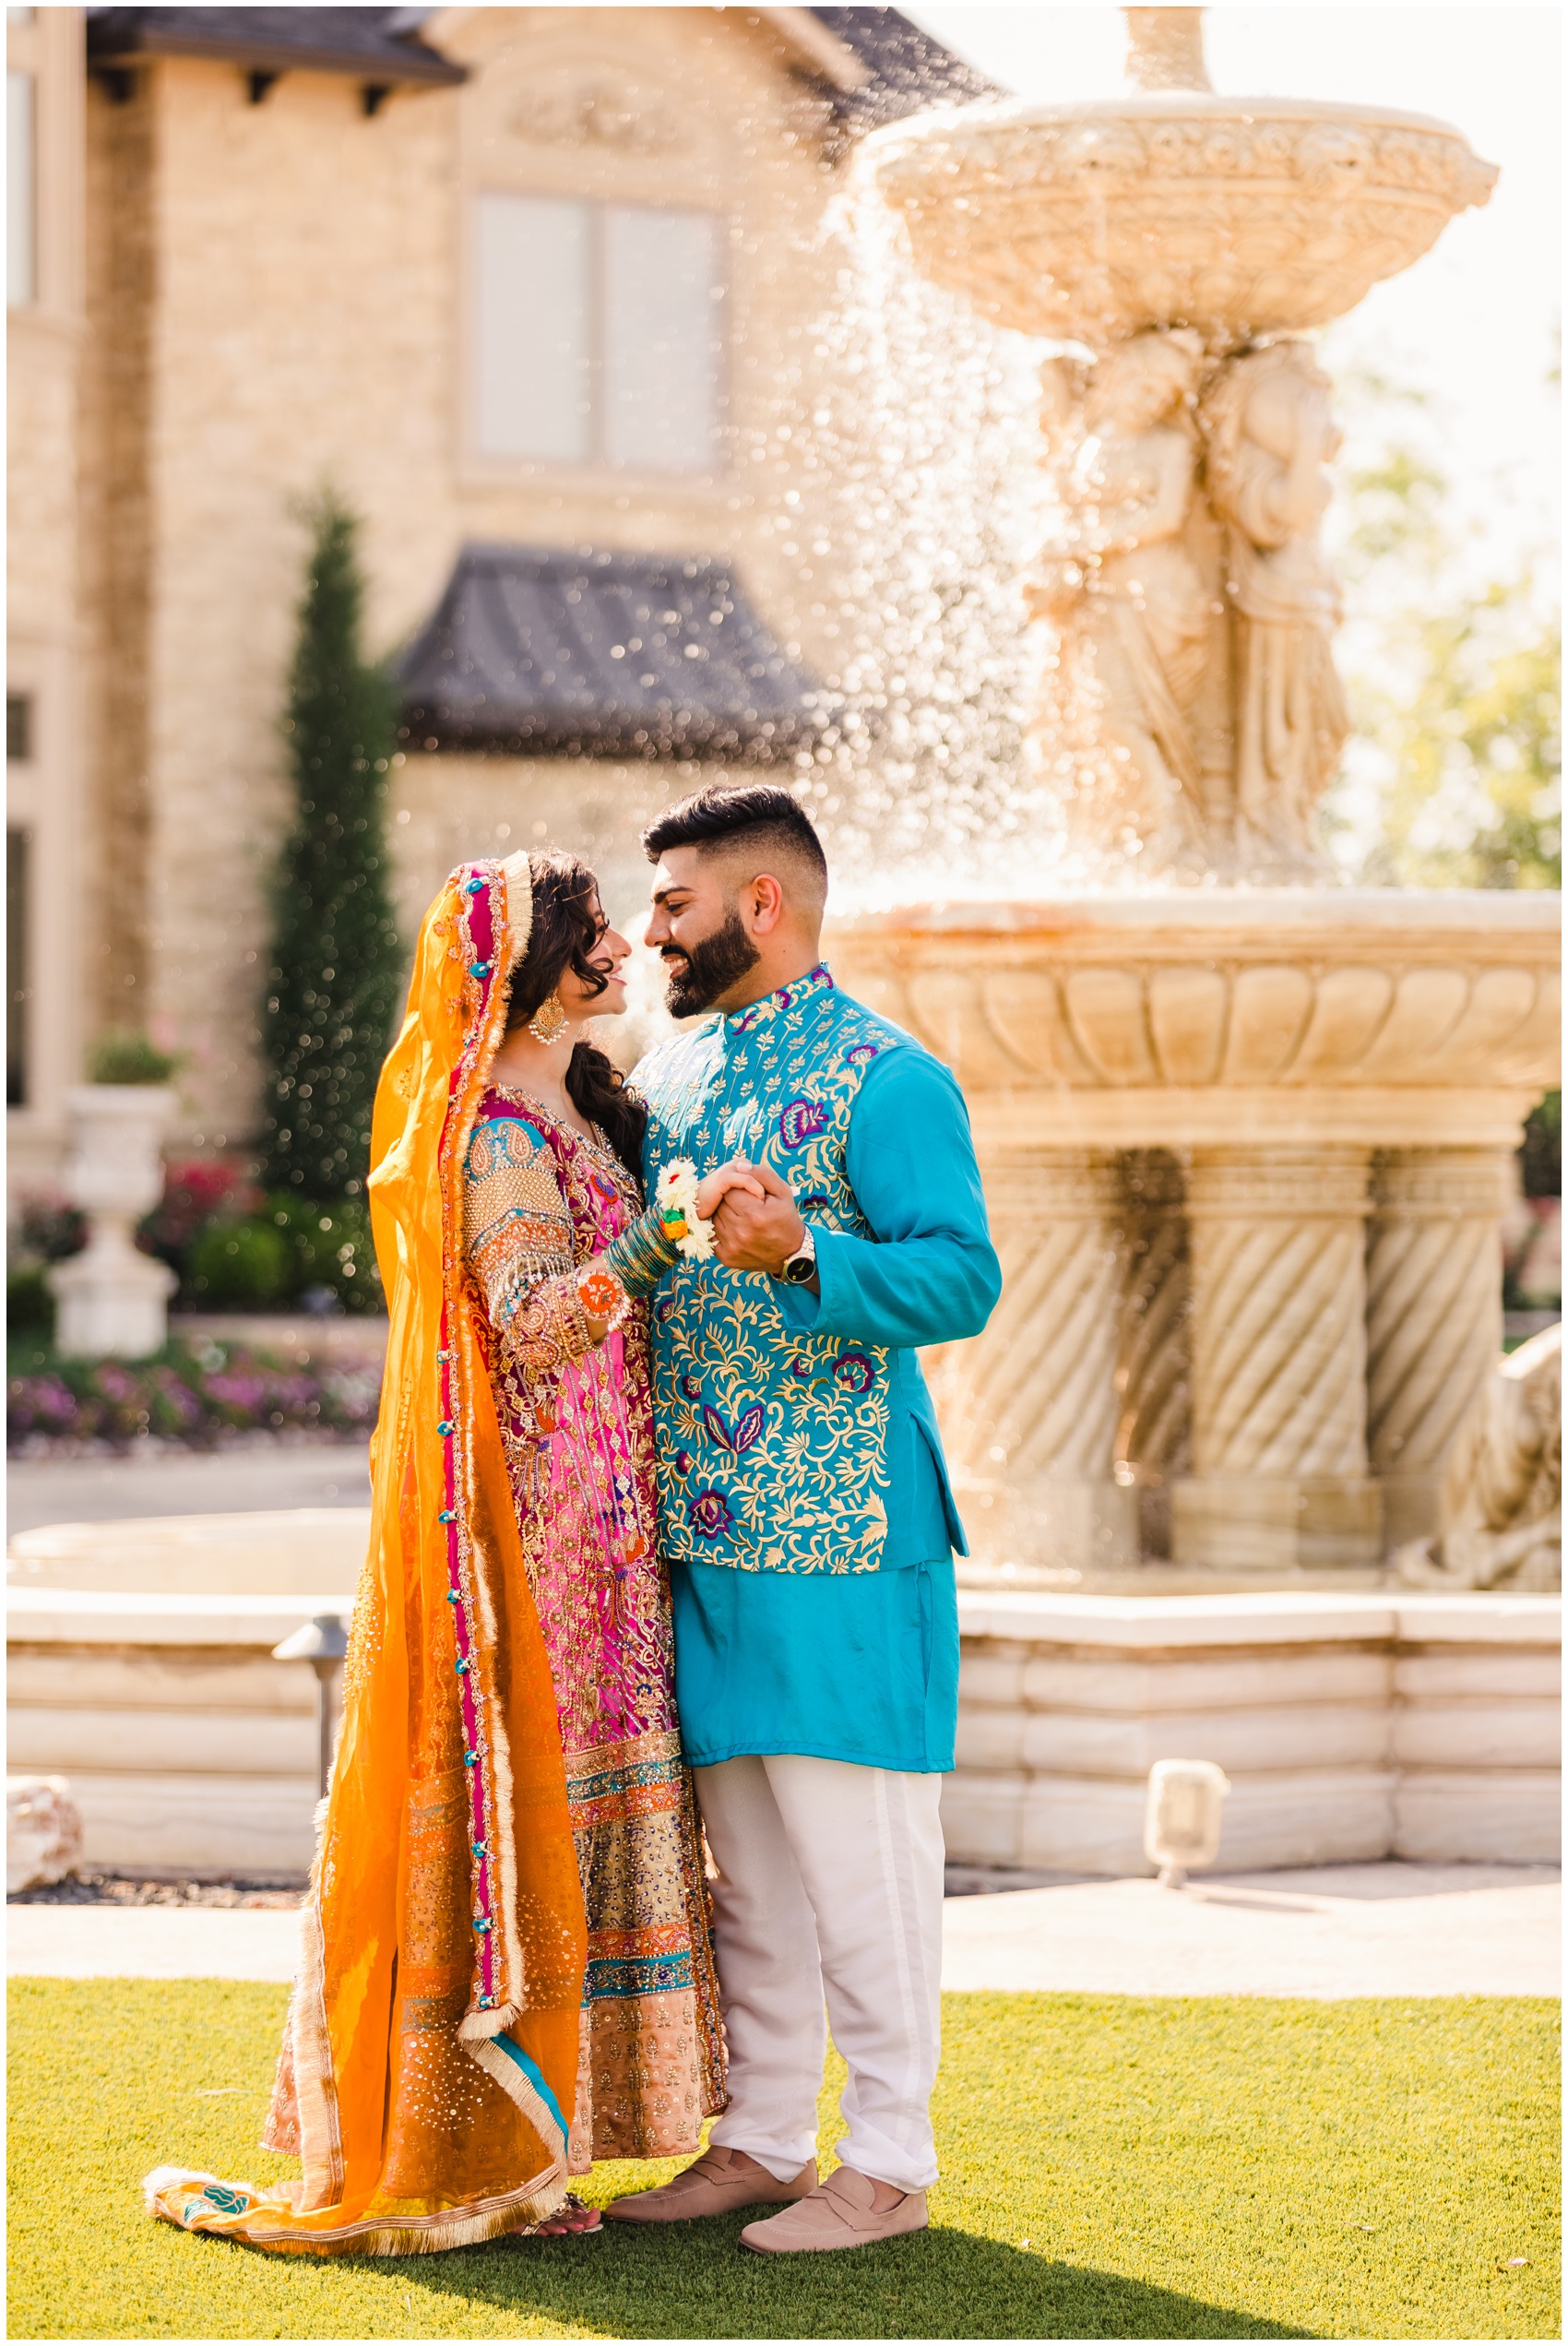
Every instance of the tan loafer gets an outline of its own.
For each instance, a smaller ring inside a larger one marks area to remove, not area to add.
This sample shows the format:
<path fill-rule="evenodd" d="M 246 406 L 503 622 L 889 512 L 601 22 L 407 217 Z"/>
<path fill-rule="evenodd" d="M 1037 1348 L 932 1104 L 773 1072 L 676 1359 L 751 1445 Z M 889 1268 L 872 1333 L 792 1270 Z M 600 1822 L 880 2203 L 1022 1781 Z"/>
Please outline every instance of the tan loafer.
<path fill-rule="evenodd" d="M 869 2178 L 842 2166 L 814 2190 L 776 2216 L 748 2225 L 739 2236 L 743 2246 L 763 2253 L 823 2252 L 861 2246 L 927 2228 L 929 2219 L 924 2190 L 903 2194 L 881 2209 L 875 2205 L 878 2186 Z"/>
<path fill-rule="evenodd" d="M 746 2153 L 712 2146 L 690 2166 L 666 2185 L 618 2199 L 604 2210 L 607 2220 L 636 2223 L 682 2221 L 726 2214 L 751 2204 L 797 2202 L 814 2190 L 818 2177 L 815 2162 L 811 2161 L 789 2182 L 780 2182 Z"/>

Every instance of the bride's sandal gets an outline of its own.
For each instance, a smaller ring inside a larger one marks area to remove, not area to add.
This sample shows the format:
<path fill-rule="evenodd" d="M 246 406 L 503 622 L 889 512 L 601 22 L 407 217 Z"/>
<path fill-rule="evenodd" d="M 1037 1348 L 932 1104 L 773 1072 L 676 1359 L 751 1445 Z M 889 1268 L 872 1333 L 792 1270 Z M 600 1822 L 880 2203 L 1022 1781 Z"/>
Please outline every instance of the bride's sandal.
<path fill-rule="evenodd" d="M 506 2235 L 507 2242 L 521 2242 L 529 2239 L 591 2236 L 602 2231 L 601 2210 L 584 2202 L 576 2193 L 568 2193 L 561 2207 L 538 2225 Z"/>

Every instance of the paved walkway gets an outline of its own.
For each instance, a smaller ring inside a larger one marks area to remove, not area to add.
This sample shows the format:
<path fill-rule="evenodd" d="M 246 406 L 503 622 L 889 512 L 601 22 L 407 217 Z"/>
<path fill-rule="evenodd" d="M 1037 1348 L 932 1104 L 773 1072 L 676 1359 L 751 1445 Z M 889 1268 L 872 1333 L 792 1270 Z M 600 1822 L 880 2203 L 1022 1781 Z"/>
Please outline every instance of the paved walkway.
<path fill-rule="evenodd" d="M 1206 1877 L 1176 1893 L 1147 1879 L 1083 1882 L 988 1897 L 948 1899 L 944 1911 L 944 1986 L 952 1989 L 1084 1991 L 1140 1995 L 1258 1994 L 1319 1998 L 1465 1994 L 1555 1995 L 1560 1993 L 1561 1876 L 1555 1868 L 1389 1863 Z"/>
<path fill-rule="evenodd" d="M 77 1460 L 21 1460 L 10 1464 L 6 1478 L 7 1536 L 52 1524 L 183 1515 L 225 1514 L 312 1506 L 365 1507 L 370 1504 L 368 1447 L 363 1444 L 279 1444 L 196 1455 L 161 1447 L 118 1458 L 92 1458 Z"/>
<path fill-rule="evenodd" d="M 1472 1994 L 1555 1996 L 1559 1992 L 1560 1876 L 1549 1867 L 1425 1866 L 1392 1863 L 1213 1878 L 1174 1893 L 1145 1879 L 1077 1882 L 1023 1891 L 951 1899 L 945 1903 L 944 1986 L 957 1990 L 1037 1990 L 1146 1995 L 1251 1994 L 1317 1998 Z M 9 1973 L 72 1977 L 215 1977 L 286 1982 L 291 1977 L 297 1928 L 294 1914 L 279 1911 L 42 1906 L 7 1907 Z"/>

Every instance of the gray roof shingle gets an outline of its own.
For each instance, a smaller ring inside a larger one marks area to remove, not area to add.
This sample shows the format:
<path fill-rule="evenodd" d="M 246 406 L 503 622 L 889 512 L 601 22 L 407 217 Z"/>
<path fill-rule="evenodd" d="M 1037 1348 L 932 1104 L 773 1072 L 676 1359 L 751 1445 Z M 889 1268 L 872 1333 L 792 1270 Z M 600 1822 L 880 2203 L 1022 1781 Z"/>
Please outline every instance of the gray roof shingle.
<path fill-rule="evenodd" d="M 452 84 L 467 79 L 466 69 L 440 55 L 417 38 L 417 25 L 431 10 L 384 7 L 210 8 L 197 6 L 109 7 L 87 9 L 87 49 L 89 66 L 125 64 L 158 54 L 229 59 L 253 69 L 281 71 L 292 66 L 360 75 L 369 82 Z"/>
<path fill-rule="evenodd" d="M 89 63 L 102 67 L 159 54 L 226 58 L 254 69 L 281 71 L 291 65 L 361 75 L 368 80 L 438 83 L 461 82 L 467 73 L 419 39 L 419 27 L 436 11 L 419 7 L 89 7 L 86 12 Z M 953 104 L 999 94 L 996 86 L 892 7 L 820 6 L 808 12 L 871 69 L 869 81 L 855 93 L 834 92 L 834 111 L 847 129 L 856 132 L 933 105 Z"/>
<path fill-rule="evenodd" d="M 879 6 L 839 6 L 813 7 L 809 14 L 856 54 L 871 74 L 868 82 L 854 93 L 836 93 L 835 110 L 848 129 L 857 133 L 929 108 L 972 102 L 1006 94 L 1002 88 L 916 26 L 897 9 Z"/>
<path fill-rule="evenodd" d="M 436 611 L 397 663 L 410 745 L 526 754 L 582 754 L 643 757 L 729 756 L 759 762 L 811 736 L 824 720 L 828 697 L 781 648 L 758 618 L 729 563 L 704 556 L 662 556 L 613 550 L 472 543 L 463 548 Z"/>

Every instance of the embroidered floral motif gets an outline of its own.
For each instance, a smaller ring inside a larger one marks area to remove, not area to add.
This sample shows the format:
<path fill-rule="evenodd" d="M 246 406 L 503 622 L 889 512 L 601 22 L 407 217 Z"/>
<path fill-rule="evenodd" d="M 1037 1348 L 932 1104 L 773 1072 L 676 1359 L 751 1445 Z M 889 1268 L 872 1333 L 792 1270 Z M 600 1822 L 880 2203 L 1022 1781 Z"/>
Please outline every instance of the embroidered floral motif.
<path fill-rule="evenodd" d="M 735 1035 L 753 1033 L 765 1027 L 778 1015 L 802 1006 L 822 992 L 833 990 L 834 982 L 826 963 L 821 963 L 801 979 L 728 1017 L 726 1026 Z"/>
<path fill-rule="evenodd" d="M 653 1321 L 664 1541 L 670 1553 L 748 1569 L 809 1572 L 877 1569 L 886 1536 L 888 1386 L 886 1352 L 801 1334 L 786 1319 L 774 1281 L 712 1265 L 678 1264 L 666 1277 Z M 847 1177 L 846 1150 L 850 1111 L 868 1066 L 909 1038 L 836 990 L 825 967 L 739 1014 L 714 1019 L 663 1049 L 639 1069 L 638 1087 L 649 1107 L 648 1164 L 686 1153 L 705 1171 L 740 1150 L 773 1164 L 821 1232 L 869 1235 Z"/>
<path fill-rule="evenodd" d="M 783 1146 L 790 1150 L 796 1150 L 825 1129 L 827 1122 L 826 1113 L 819 1102 L 805 1096 L 790 1101 L 778 1119 L 778 1130 Z"/>
<path fill-rule="evenodd" d="M 760 1437 L 766 1420 L 766 1412 L 760 1405 L 751 1406 L 732 1427 L 727 1424 L 720 1411 L 706 1403 L 702 1410 L 702 1418 L 706 1430 L 721 1448 L 733 1455 L 740 1455 L 752 1447 Z"/>
<path fill-rule="evenodd" d="M 693 1496 L 689 1510 L 691 1522 L 701 1538 L 711 1541 L 729 1536 L 735 1529 L 733 1515 L 723 1493 L 711 1486 L 707 1486 Z"/>

